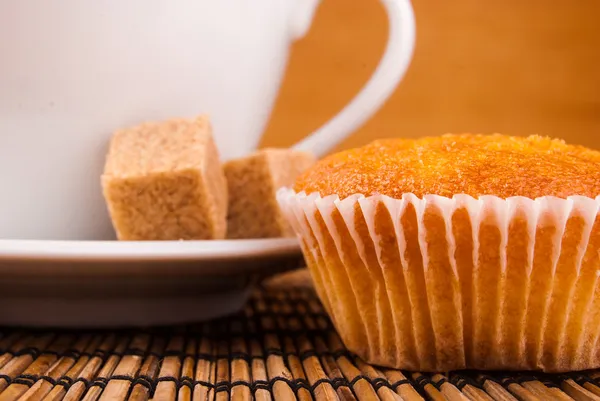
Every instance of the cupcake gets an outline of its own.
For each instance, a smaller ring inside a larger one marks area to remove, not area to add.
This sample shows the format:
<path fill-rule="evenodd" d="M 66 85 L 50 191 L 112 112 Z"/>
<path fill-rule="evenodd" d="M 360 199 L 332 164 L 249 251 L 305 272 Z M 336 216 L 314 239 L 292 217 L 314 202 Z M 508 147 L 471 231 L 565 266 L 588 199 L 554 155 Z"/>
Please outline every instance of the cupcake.
<path fill-rule="evenodd" d="M 447 371 L 456 369 L 571 371 L 600 367 L 600 257 L 600 152 L 537 136 L 523 138 L 506 136 L 463 134 L 411 140 L 396 139 L 375 141 L 367 146 L 328 156 L 298 178 L 293 188 L 281 188 L 277 200 L 299 239 L 318 294 L 347 348 L 370 363 L 401 369 L 424 371 Z"/>

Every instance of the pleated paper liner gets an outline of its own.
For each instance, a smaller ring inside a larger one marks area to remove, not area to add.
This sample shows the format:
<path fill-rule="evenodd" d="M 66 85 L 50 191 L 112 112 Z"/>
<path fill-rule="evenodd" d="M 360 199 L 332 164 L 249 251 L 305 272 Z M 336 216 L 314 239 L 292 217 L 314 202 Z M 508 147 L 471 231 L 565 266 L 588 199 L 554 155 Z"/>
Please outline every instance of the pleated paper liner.
<path fill-rule="evenodd" d="M 502 199 L 488 195 L 477 199 L 464 195 L 448 198 L 432 195 L 420 199 L 411 194 L 395 199 L 379 195 L 367 197 L 356 195 L 341 200 L 336 196 L 321 197 L 283 189 L 278 192 L 279 203 L 301 240 L 305 257 L 324 305 L 347 348 L 371 363 L 395 368 L 422 371 L 448 371 L 457 369 L 571 371 L 600 367 L 600 285 L 598 281 L 600 238 L 599 199 L 573 196 L 567 199 L 544 197 L 535 200 L 521 197 Z"/>
<path fill-rule="evenodd" d="M 292 278 L 287 285 L 280 281 L 258 291 L 242 313 L 225 319 L 198 325 L 126 331 L 38 331 L 0 327 L 0 400 L 92 401 L 97 400 L 155 400 L 159 401 L 184 400 L 328 400 L 436 400 L 525 400 L 530 401 L 555 400 L 594 401 L 600 398 L 599 371 L 576 374 L 552 375 L 525 373 L 459 372 L 447 374 L 432 374 L 385 369 L 368 364 L 348 351 L 339 339 L 313 291 L 308 288 L 293 288 L 301 279 Z"/>

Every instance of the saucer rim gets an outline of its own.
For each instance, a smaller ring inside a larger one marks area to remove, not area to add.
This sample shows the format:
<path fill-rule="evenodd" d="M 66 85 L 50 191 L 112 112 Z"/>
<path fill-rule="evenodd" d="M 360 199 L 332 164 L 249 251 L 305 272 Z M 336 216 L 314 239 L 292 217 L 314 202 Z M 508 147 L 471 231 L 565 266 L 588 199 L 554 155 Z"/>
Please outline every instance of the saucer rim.
<path fill-rule="evenodd" d="M 0 260 L 7 259 L 31 260 L 42 259 L 46 261 L 71 259 L 100 261 L 101 260 L 134 260 L 138 261 L 149 260 L 219 260 L 267 256 L 272 257 L 300 253 L 300 245 L 298 239 L 293 236 L 283 238 L 212 240 L 147 241 L 135 241 L 51 240 L 30 240 L 0 239 Z"/>

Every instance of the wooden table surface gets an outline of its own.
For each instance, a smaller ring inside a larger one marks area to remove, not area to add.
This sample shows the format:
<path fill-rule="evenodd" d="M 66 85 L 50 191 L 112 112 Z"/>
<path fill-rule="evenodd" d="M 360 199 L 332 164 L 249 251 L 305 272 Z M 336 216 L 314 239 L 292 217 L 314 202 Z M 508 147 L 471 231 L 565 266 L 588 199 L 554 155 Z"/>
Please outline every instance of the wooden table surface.
<path fill-rule="evenodd" d="M 600 0 L 518 0 L 484 1 L 477 0 L 423 1 L 413 0 L 417 22 L 417 43 L 413 61 L 404 81 L 381 111 L 339 148 L 361 145 L 379 137 L 438 135 L 447 132 L 499 132 L 518 135 L 541 134 L 558 137 L 600 149 L 600 26 Z M 386 16 L 378 0 L 323 0 L 307 38 L 295 43 L 282 90 L 263 141 L 264 146 L 289 146 L 325 122 L 355 94 L 372 73 L 384 48 L 387 31 Z"/>

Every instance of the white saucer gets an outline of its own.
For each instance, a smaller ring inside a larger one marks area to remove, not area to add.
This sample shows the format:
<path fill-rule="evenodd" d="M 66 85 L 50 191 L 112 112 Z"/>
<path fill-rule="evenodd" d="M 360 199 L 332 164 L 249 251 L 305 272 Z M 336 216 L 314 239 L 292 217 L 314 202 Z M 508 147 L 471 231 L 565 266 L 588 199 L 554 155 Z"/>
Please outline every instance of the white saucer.
<path fill-rule="evenodd" d="M 200 321 L 232 313 L 242 308 L 256 282 L 262 277 L 297 267 L 303 262 L 297 238 L 279 238 L 275 239 L 205 241 L 168 241 L 152 242 L 0 240 L 0 305 L 0 325 L 75 327 L 138 326 L 171 324 Z"/>

